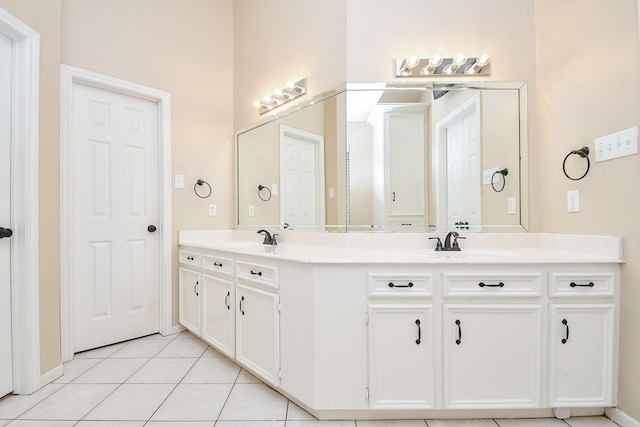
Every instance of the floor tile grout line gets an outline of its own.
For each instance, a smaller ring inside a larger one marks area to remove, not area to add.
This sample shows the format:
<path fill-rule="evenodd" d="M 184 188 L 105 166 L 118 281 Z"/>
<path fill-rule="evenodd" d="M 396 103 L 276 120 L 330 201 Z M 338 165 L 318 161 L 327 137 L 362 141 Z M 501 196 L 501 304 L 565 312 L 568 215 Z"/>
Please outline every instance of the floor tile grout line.
<path fill-rule="evenodd" d="M 213 424 L 214 427 L 217 425 L 218 421 L 220 421 L 220 417 L 223 412 L 225 407 L 228 402 L 231 395 L 233 391 L 242 372 L 243 368 L 241 366 L 240 369 L 232 386 L 216 418 L 216 419 Z"/>

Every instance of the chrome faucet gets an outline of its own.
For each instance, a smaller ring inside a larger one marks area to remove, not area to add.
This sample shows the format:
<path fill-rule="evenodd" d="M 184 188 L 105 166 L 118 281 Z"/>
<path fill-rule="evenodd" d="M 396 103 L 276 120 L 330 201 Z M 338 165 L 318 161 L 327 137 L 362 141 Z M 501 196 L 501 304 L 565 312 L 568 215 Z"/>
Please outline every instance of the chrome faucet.
<path fill-rule="evenodd" d="M 467 237 L 462 237 L 456 231 L 451 231 L 446 235 L 444 245 L 439 237 L 431 237 L 428 239 L 437 239 L 435 251 L 462 251 L 458 243 L 458 239 L 464 239 Z"/>
<path fill-rule="evenodd" d="M 267 230 L 262 229 L 257 231 L 257 234 L 262 234 L 264 235 L 264 239 L 263 244 L 268 245 L 278 245 L 276 237 L 279 234 L 275 234 L 275 232 L 272 236 Z"/>

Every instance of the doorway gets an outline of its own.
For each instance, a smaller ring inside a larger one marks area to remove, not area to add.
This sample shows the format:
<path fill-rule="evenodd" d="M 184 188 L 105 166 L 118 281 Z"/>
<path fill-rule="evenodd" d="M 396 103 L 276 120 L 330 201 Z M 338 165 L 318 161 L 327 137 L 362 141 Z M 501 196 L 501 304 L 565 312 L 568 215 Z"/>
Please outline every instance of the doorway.
<path fill-rule="evenodd" d="M 39 313 L 38 186 L 39 37 L 38 33 L 4 10 L 0 8 L 1 74 L 3 100 L 0 148 L 3 159 L 0 169 L 4 169 L 0 191 L 4 202 L 0 220 L 4 238 L 0 240 L 0 263 L 2 268 L 0 305 L 2 327 L 0 334 L 2 380 L 1 393 L 30 394 L 39 389 L 41 380 L 40 365 Z"/>
<path fill-rule="evenodd" d="M 164 92 L 68 66 L 62 66 L 61 208 L 61 332 L 63 361 L 71 360 L 74 353 L 156 332 L 172 334 L 171 300 L 170 139 L 170 95 Z"/>
<path fill-rule="evenodd" d="M 280 125 L 280 180 L 281 194 L 280 207 L 281 225 L 301 230 L 322 230 L 325 222 L 324 172 L 324 137 L 312 133 Z"/>

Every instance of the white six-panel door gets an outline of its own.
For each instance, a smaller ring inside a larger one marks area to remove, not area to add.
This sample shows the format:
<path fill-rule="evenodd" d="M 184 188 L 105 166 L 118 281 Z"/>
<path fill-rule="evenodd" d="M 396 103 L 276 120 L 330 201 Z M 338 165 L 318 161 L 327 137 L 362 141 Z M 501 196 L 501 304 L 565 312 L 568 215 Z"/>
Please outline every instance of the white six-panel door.
<path fill-rule="evenodd" d="M 0 227 L 7 228 L 11 226 L 10 204 L 11 168 L 11 122 L 11 98 L 12 86 L 11 82 L 12 62 L 12 40 L 0 34 L 0 184 Z M 13 388 L 12 340 L 11 307 L 11 279 L 10 238 L 1 238 L 0 243 L 0 397 L 11 392 Z"/>
<path fill-rule="evenodd" d="M 149 226 L 158 226 L 159 214 L 158 127 L 158 107 L 157 103 L 75 83 L 73 91 L 73 110 L 71 148 L 72 246 L 73 332 L 74 352 L 80 351 L 157 332 L 159 328 L 159 270 L 160 238 Z"/>

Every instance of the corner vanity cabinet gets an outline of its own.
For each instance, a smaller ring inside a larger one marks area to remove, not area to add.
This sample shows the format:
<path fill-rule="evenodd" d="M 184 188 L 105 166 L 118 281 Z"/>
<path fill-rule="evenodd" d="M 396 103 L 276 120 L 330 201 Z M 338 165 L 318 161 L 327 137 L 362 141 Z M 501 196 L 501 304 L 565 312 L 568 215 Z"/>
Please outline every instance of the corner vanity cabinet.
<path fill-rule="evenodd" d="M 522 262 L 494 260 L 472 261 L 472 257 L 432 256 L 429 260 L 411 262 L 358 259 L 352 261 L 328 252 L 326 261 L 315 252 L 307 258 L 302 247 L 283 247 L 271 251 L 213 250 L 182 246 L 180 252 L 180 322 L 195 334 L 236 361 L 317 417 L 328 419 L 356 417 L 401 417 L 409 411 L 417 417 L 464 416 L 467 410 L 484 410 L 487 416 L 498 417 L 516 409 L 526 416 L 548 416 L 551 408 L 604 408 L 616 405 L 616 362 L 619 265 L 613 261 L 585 262 L 547 258 Z"/>
<path fill-rule="evenodd" d="M 192 248 L 184 248 L 179 251 L 180 266 L 179 271 L 179 321 L 189 331 L 229 357 L 235 359 L 271 385 L 279 385 L 279 314 L 278 271 L 276 267 L 234 259 L 215 252 Z"/>

